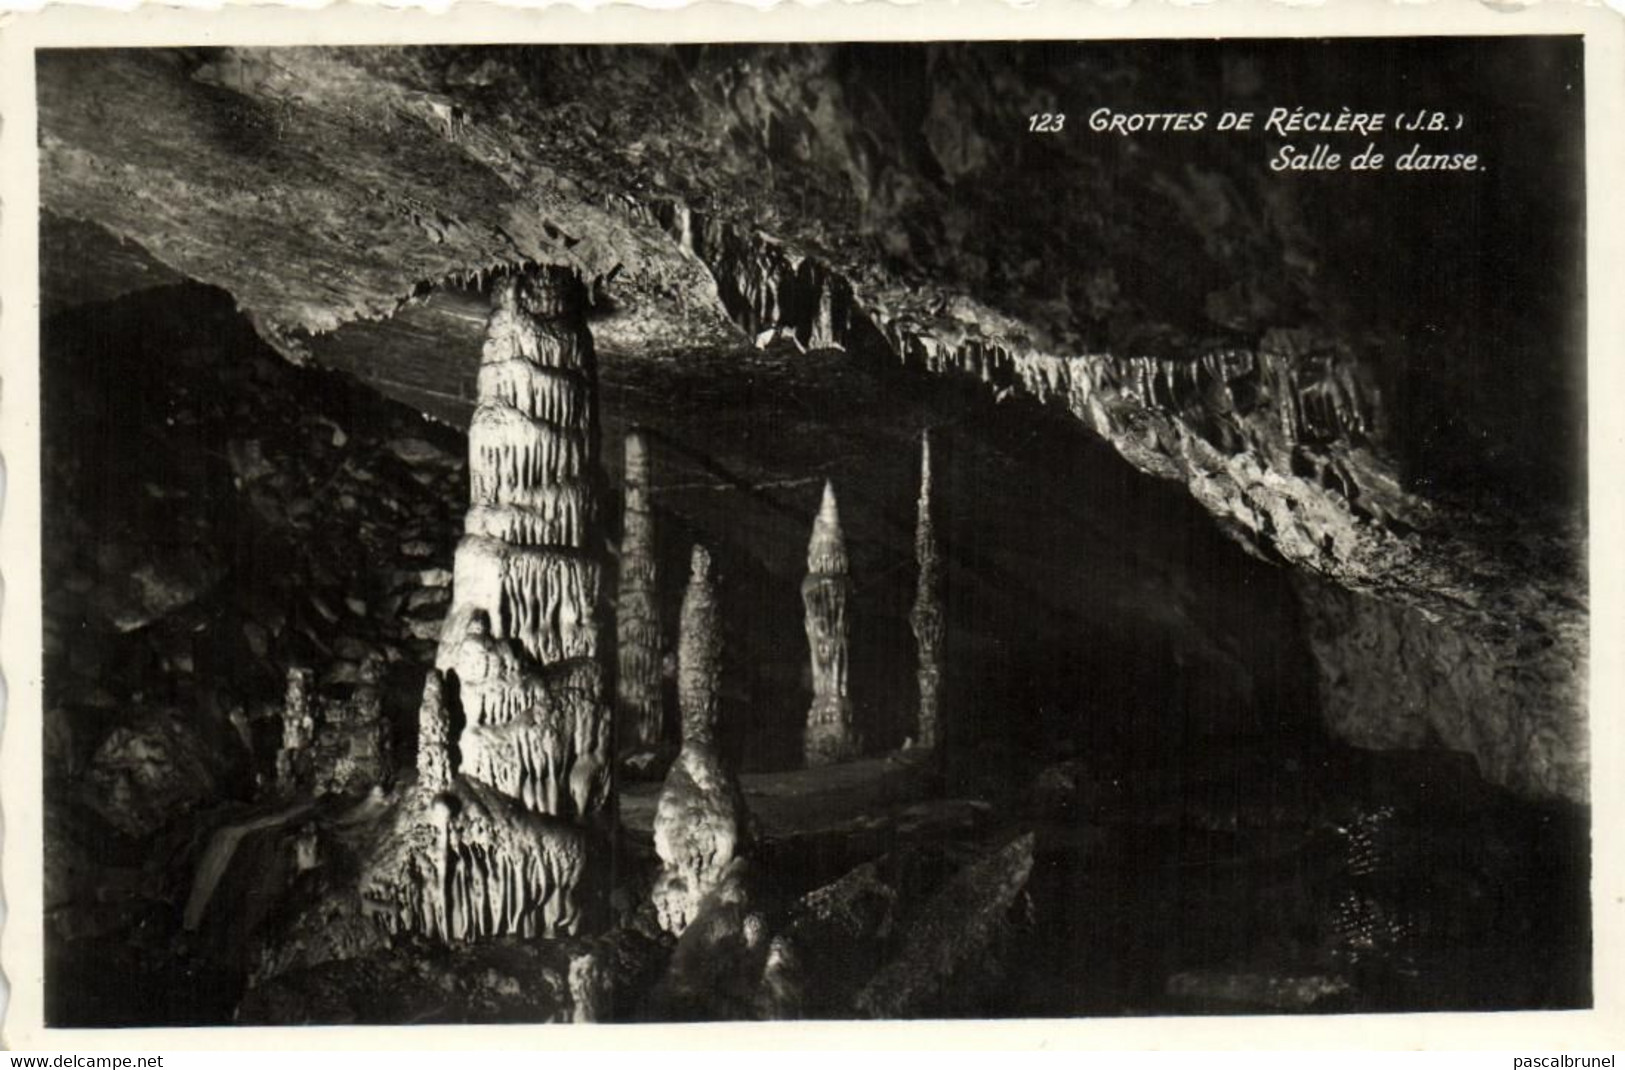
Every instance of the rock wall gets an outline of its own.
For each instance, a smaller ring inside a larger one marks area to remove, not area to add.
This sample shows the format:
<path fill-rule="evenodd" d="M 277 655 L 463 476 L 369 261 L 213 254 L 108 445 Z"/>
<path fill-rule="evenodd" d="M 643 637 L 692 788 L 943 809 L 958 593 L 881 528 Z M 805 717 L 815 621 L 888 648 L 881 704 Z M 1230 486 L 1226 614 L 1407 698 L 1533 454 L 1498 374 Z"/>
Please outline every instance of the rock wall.
<path fill-rule="evenodd" d="M 386 787 L 393 777 L 392 742 L 389 724 L 383 712 L 381 686 L 385 666 L 380 658 L 370 656 L 361 664 L 352 693 L 343 699 L 320 698 L 314 694 L 314 675 L 308 668 L 289 669 L 282 716 L 282 745 L 276 756 L 276 788 L 279 795 L 322 794 L 361 794 L 375 787 Z"/>
<path fill-rule="evenodd" d="M 1305 610 L 1308 640 L 1317 663 L 1322 715 L 1335 735 L 1357 745 L 1376 749 L 1442 747 L 1472 755 L 1486 778 L 1531 795 L 1571 794 L 1582 798 L 1587 780 L 1589 744 L 1584 721 L 1563 705 L 1542 705 L 1528 701 L 1529 696 L 1566 694 L 1584 684 L 1584 662 L 1565 662 L 1543 647 L 1547 638 L 1537 633 L 1511 636 L 1497 642 L 1443 620 L 1430 620 L 1406 607 L 1351 592 L 1302 576 L 1296 581 Z"/>

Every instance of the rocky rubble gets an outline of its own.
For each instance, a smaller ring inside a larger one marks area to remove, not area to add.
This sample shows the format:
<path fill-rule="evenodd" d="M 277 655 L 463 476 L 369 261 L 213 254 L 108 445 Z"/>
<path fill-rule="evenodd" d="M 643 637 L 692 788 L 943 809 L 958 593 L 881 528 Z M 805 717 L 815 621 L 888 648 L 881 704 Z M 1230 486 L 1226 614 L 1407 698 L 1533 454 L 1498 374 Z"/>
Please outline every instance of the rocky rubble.
<path fill-rule="evenodd" d="M 930 1017 L 950 1009 L 971 1013 L 985 1004 L 988 989 L 996 983 L 1002 964 L 994 946 L 1032 872 L 1035 837 L 1028 833 L 965 868 L 941 889 L 904 928 L 898 953 L 856 994 L 855 1007 L 868 1016 L 880 1018 Z"/>

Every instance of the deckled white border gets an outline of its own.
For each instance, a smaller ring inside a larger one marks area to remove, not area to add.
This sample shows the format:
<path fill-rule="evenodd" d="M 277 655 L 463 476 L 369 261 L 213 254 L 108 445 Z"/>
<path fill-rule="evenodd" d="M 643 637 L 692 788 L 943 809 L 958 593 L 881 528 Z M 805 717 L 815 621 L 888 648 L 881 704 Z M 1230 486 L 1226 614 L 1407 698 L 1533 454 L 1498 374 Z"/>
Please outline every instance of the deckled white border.
<path fill-rule="evenodd" d="M 587 1049 L 1018 1047 L 1153 1049 L 1459 1048 L 1550 1052 L 1625 1048 L 1625 992 L 1618 960 L 1625 949 L 1625 891 L 1620 826 L 1625 804 L 1621 697 L 1625 695 L 1625 568 L 1613 537 L 1625 519 L 1625 215 L 1619 190 L 1625 166 L 1625 22 L 1604 7 L 1558 2 L 1492 7 L 1463 0 L 1337 0 L 1313 5 L 1259 0 L 1108 5 L 1091 0 L 866 2 L 832 0 L 813 6 L 767 0 L 681 4 L 681 0 L 589 4 L 593 11 L 532 0 L 509 0 L 502 6 L 434 0 L 395 10 L 314 2 L 280 7 L 181 1 L 174 7 L 145 6 L 128 14 L 61 6 L 25 16 L 0 13 L 0 449 L 7 491 L 0 518 L 0 663 L 10 697 L 0 739 L 0 815 L 5 837 L 0 866 L 8 910 L 0 955 L 12 992 L 0 1038 L 10 1048 L 93 1050 L 482 1048 Z M 42 1024 L 40 581 L 37 175 L 32 49 L 53 46 L 503 43 L 1092 38 L 1492 35 L 1577 32 L 1586 36 L 1591 521 L 1592 665 L 1595 1011 L 1501 1014 L 873 1023 L 789 1023 L 704 1026 L 45 1030 Z M 141 0 L 89 0 L 99 7 L 132 8 Z"/>

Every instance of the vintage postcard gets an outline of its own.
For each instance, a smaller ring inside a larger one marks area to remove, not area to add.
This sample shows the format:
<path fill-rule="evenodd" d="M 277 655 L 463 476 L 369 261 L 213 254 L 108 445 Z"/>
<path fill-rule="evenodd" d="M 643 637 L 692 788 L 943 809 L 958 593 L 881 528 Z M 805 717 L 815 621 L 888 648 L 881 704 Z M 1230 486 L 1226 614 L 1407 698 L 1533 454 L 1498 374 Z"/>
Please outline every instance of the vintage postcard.
<path fill-rule="evenodd" d="M 378 10 L 48 11 L 3 26 L 3 403 L 5 1044 L 16 1048 L 473 1047 L 506 1025 L 547 1046 L 661 1043 L 677 1023 L 712 1023 L 680 1043 L 1051 1043 L 1106 1047 L 1391 1046 L 1591 1050 L 1620 1046 L 1620 565 L 1607 537 L 1620 509 L 1622 20 L 1595 5 L 1214 4 L 1209 7 L 876 3 L 836 7 Z"/>

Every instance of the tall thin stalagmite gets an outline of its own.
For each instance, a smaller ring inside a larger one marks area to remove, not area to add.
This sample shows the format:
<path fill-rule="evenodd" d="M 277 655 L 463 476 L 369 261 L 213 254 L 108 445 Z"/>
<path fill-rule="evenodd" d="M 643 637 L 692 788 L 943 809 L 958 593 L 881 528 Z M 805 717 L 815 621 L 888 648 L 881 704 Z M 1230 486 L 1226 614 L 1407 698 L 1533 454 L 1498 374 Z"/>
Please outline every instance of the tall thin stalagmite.
<path fill-rule="evenodd" d="M 713 745 L 719 717 L 719 700 L 722 665 L 722 632 L 710 554 L 703 546 L 695 545 L 691 557 L 691 576 L 681 608 L 678 675 L 678 698 L 684 743 Z"/>
<path fill-rule="evenodd" d="M 617 712 L 618 748 L 623 751 L 653 746 L 660 742 L 662 727 L 661 644 L 653 515 L 649 499 L 650 461 L 646 439 L 635 429 L 627 434 L 625 444 L 624 511 L 616 617 L 618 640 Z"/>
<path fill-rule="evenodd" d="M 938 746 L 941 735 L 941 697 L 945 627 L 943 567 L 933 518 L 932 475 L 929 430 L 921 438 L 921 474 L 915 543 L 918 571 L 918 587 L 910 618 L 917 645 L 919 701 L 916 745 L 928 748 Z"/>
<path fill-rule="evenodd" d="M 678 689 L 684 744 L 664 783 L 654 822 L 654 842 L 663 867 L 651 893 L 661 926 L 678 935 L 695 919 L 703 898 L 723 881 L 745 839 L 746 808 L 736 779 L 723 760 L 716 741 L 723 648 L 721 628 L 710 555 L 702 546 L 693 549 L 691 576 L 682 606 L 678 658 Z"/>
<path fill-rule="evenodd" d="M 534 812 L 577 818 L 607 809 L 612 719 L 605 699 L 599 628 L 602 565 L 596 512 L 597 454 L 596 380 L 592 341 L 584 320 L 585 289 L 566 269 L 542 267 L 500 281 L 496 287 L 478 379 L 479 401 L 469 432 L 471 504 L 455 558 L 453 606 L 442 630 L 436 668 L 456 675 L 465 724 L 458 742 L 462 773 L 486 783 Z"/>
<path fill-rule="evenodd" d="M 852 759 L 860 753 L 861 743 L 853 725 L 853 710 L 848 695 L 848 604 L 850 596 L 849 568 L 834 488 L 826 481 L 820 509 L 815 520 L 808 550 L 808 574 L 802 583 L 806 631 L 809 642 L 814 698 L 809 711 L 804 739 L 804 757 L 808 766 L 825 765 Z"/>
<path fill-rule="evenodd" d="M 425 790 L 438 793 L 447 790 L 451 785 L 454 772 L 451 763 L 451 724 L 444 698 L 444 678 L 438 670 L 430 669 L 427 674 L 419 712 L 417 761 L 418 783 Z"/>

